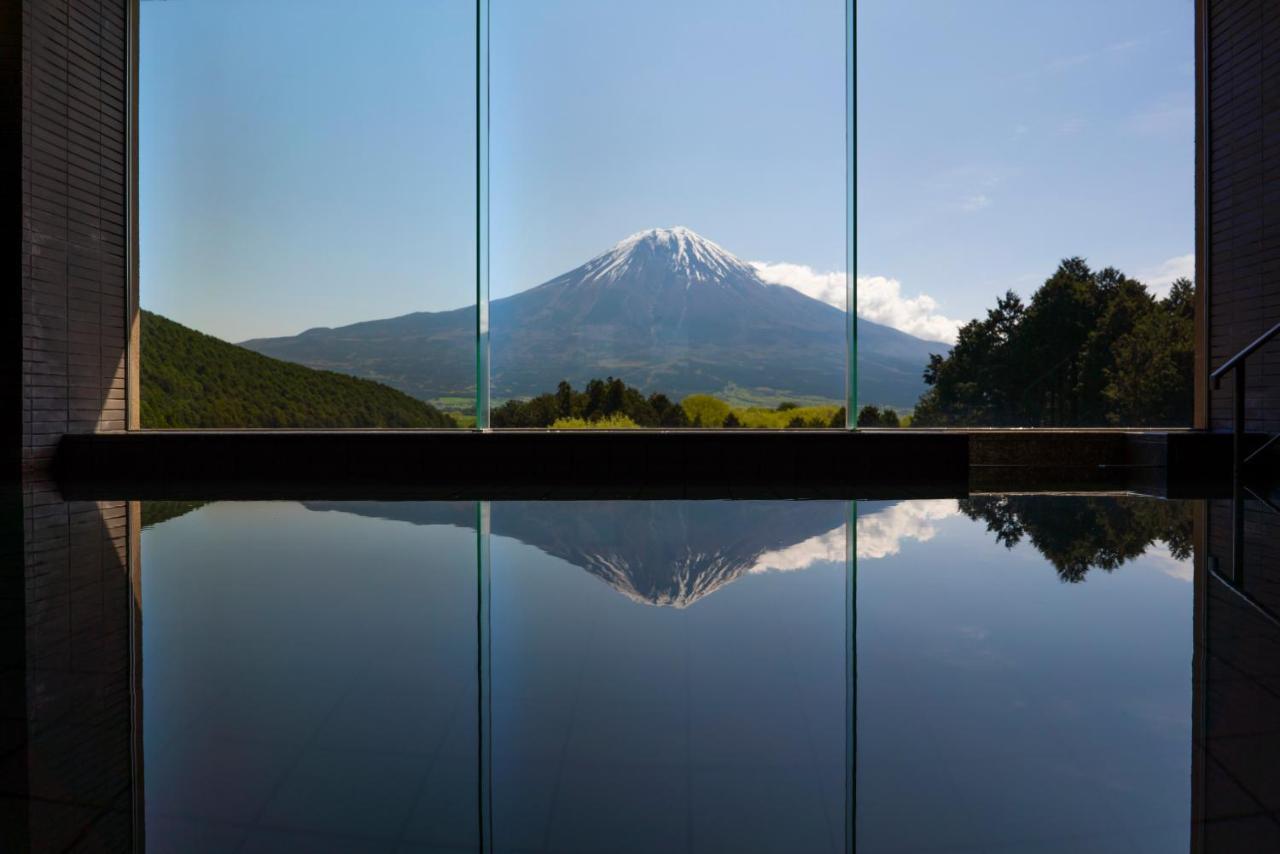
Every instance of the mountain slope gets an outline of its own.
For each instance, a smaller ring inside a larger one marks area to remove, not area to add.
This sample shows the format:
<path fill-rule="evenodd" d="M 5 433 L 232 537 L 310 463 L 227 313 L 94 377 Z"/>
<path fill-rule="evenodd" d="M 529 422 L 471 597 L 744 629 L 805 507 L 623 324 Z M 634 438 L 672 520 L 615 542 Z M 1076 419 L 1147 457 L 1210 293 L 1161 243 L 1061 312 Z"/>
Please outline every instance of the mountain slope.
<path fill-rule="evenodd" d="M 154 313 L 143 311 L 141 321 L 141 426 L 151 428 L 334 427 L 454 427 L 453 421 L 430 405 L 377 382 L 312 369 L 264 356 L 190 329 Z"/>
<path fill-rule="evenodd" d="M 516 539 L 584 570 L 636 603 L 683 609 L 752 572 L 765 570 L 760 560 L 770 554 L 774 557 L 825 534 L 839 542 L 839 560 L 843 561 L 848 507 L 841 501 L 776 502 L 746 501 L 602 501 L 591 502 L 501 501 L 492 506 L 491 534 Z M 346 513 L 425 525 L 477 526 L 475 502 L 347 502 L 305 501 L 302 505 L 313 511 Z M 797 554 L 798 568 L 831 555 Z"/>
<path fill-rule="evenodd" d="M 648 392 L 661 391 L 677 398 L 693 393 L 716 393 L 733 386 L 763 394 L 842 399 L 845 385 L 845 312 L 786 287 L 763 282 L 754 268 L 712 242 L 684 228 L 650 230 L 632 236 L 575 269 L 534 288 L 490 303 L 490 322 L 494 397 L 525 397 L 551 391 L 561 379 L 580 385 L 592 378 L 613 375 Z M 332 329 L 313 329 L 294 337 L 248 340 L 243 346 L 277 358 L 376 379 L 423 399 L 474 393 L 473 307 L 446 312 L 419 313 Z M 870 402 L 912 407 L 924 388 L 921 376 L 930 352 L 945 352 L 947 346 L 858 319 L 860 399 Z"/>

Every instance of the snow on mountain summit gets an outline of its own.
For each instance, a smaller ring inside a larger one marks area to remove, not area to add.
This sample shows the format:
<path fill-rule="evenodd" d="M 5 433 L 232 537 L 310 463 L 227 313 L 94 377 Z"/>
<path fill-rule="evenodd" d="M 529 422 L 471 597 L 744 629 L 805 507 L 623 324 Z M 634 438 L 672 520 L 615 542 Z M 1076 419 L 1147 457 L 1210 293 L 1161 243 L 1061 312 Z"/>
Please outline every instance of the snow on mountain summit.
<path fill-rule="evenodd" d="M 757 279 L 758 275 L 754 268 L 717 244 L 683 226 L 667 228 L 653 228 L 633 234 L 618 243 L 608 251 L 588 261 L 582 268 L 584 282 L 611 283 L 651 266 L 683 276 L 691 284 L 695 282 L 718 282 L 741 276 Z"/>

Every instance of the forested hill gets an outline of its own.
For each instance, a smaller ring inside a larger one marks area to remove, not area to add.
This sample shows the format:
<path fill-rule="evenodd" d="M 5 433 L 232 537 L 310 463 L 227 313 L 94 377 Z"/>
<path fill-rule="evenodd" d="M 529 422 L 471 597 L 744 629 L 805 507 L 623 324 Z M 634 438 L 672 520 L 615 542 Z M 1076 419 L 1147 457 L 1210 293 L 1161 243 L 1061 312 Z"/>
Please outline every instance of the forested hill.
<path fill-rule="evenodd" d="M 1067 258 L 1025 304 L 1012 290 L 997 298 L 995 308 L 960 328 L 957 342 L 946 355 L 932 355 L 923 377 L 929 388 L 915 408 L 912 426 L 1185 426 L 1191 423 L 1193 404 L 1195 287 L 1189 279 L 1177 279 L 1160 299 L 1143 284 L 1113 268 L 1094 270 L 1081 258 Z"/>
<path fill-rule="evenodd" d="M 183 326 L 160 315 L 143 310 L 141 322 L 141 424 L 147 428 L 241 428 L 264 427 L 351 428 L 453 427 L 455 421 L 430 405 L 377 382 L 309 368 L 267 357 Z"/>

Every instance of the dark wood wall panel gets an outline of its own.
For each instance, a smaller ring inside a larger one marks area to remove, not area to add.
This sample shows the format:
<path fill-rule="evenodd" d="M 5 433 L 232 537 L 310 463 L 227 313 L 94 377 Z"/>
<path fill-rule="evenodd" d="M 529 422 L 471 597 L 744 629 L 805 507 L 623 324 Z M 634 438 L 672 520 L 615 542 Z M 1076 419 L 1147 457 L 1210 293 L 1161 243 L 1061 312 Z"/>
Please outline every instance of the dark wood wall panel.
<path fill-rule="evenodd" d="M 22 0 L 22 22 L 22 442 L 24 467 L 37 468 L 48 462 L 60 435 L 125 428 L 127 241 L 128 76 L 127 3 L 122 0 Z"/>
<path fill-rule="evenodd" d="M 1272 0 L 1208 0 L 1206 21 L 1208 114 L 1207 119 L 1207 178 L 1206 209 L 1208 262 L 1209 368 L 1218 366 L 1276 322 L 1280 322 L 1280 5 Z M 1250 429 L 1280 431 L 1280 344 L 1279 340 L 1249 361 L 1246 415 Z M 1229 428 L 1232 415 L 1232 390 L 1229 382 L 1219 391 L 1210 391 L 1209 422 L 1214 429 Z"/>

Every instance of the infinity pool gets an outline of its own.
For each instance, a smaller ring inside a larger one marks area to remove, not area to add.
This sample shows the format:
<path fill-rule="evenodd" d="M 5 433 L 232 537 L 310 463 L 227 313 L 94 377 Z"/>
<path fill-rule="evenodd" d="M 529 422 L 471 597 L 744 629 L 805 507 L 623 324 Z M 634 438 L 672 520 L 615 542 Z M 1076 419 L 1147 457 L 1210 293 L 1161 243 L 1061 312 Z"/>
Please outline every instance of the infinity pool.
<path fill-rule="evenodd" d="M 1045 851 L 1164 852 L 1189 850 L 1191 829 L 1193 601 L 1190 504 L 1126 497 L 991 496 L 904 502 L 784 501 L 144 503 L 138 565 L 141 707 L 142 818 L 149 850 L 808 852 Z"/>

